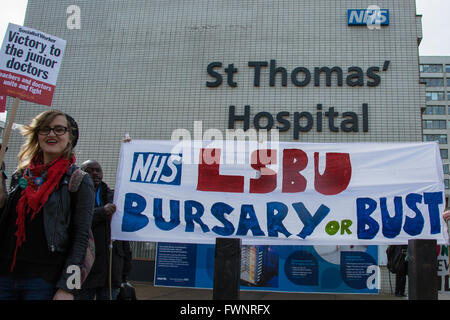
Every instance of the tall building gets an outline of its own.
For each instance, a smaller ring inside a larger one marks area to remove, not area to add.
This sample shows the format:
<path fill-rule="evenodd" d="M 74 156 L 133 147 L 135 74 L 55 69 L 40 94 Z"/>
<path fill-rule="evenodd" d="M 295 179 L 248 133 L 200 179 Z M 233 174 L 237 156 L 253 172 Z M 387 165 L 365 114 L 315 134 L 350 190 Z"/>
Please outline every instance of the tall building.
<path fill-rule="evenodd" d="M 133 139 L 170 139 L 175 130 L 185 128 L 194 135 L 194 121 L 201 121 L 201 133 L 217 128 L 224 136 L 227 128 L 280 128 L 280 140 L 315 142 L 393 142 L 422 141 L 420 110 L 423 106 L 424 86 L 419 84 L 418 41 L 421 37 L 421 24 L 413 0 L 377 0 L 378 8 L 389 10 L 387 23 L 364 24 L 365 12 L 354 10 L 349 14 L 348 9 L 367 9 L 372 2 L 351 0 L 333 1 L 325 0 L 294 2 L 288 0 L 263 2 L 257 1 L 160 1 L 138 0 L 125 1 L 89 0 L 73 1 L 48 0 L 44 1 L 29 0 L 24 24 L 68 41 L 57 83 L 52 106 L 72 114 L 80 125 L 80 138 L 77 148 L 78 162 L 94 157 L 104 166 L 106 183 L 114 185 L 121 140 L 127 132 Z M 32 116 L 48 107 L 22 102 L 15 122 L 26 123 Z M 13 168 L 16 162 L 15 156 L 21 142 L 20 134 L 13 134 L 7 159 L 8 167 Z M 245 116 L 248 122 L 238 119 Z"/>
<path fill-rule="evenodd" d="M 425 84 L 426 88 L 425 96 L 426 98 L 426 105 L 422 112 L 423 141 L 438 141 L 439 143 L 441 156 L 443 163 L 445 189 L 447 204 L 450 194 L 450 187 L 449 183 L 450 179 L 449 164 L 450 164 L 449 153 L 450 145 L 448 139 L 448 129 L 450 129 L 450 56 L 421 56 L 419 60 L 420 62 L 420 71 L 421 81 Z"/>
<path fill-rule="evenodd" d="M 406 142 L 422 140 L 422 123 L 421 110 L 425 108 L 425 86 L 419 83 L 418 45 L 422 36 L 421 17 L 416 16 L 415 0 L 377 0 L 377 16 L 373 16 L 373 2 L 362 0 L 312 0 L 302 1 L 280 0 L 263 1 L 219 0 L 178 1 L 144 0 L 113 1 L 107 0 L 45 0 L 29 0 L 24 25 L 67 40 L 67 44 L 52 105 L 70 114 L 77 120 L 81 131 L 76 151 L 78 162 L 94 158 L 103 165 L 105 182 L 114 186 L 121 140 L 127 132 L 134 139 L 171 139 L 178 129 L 187 129 L 193 138 L 211 138 L 211 133 L 225 136 L 227 129 L 280 129 L 280 140 L 304 142 Z M 22 102 L 15 122 L 24 123 L 48 107 Z M 15 167 L 22 138 L 16 132 L 11 138 L 6 161 L 10 172 Z M 426 134 L 446 134 L 446 130 L 426 129 Z M 437 116 L 425 114 L 423 118 L 431 120 Z"/>

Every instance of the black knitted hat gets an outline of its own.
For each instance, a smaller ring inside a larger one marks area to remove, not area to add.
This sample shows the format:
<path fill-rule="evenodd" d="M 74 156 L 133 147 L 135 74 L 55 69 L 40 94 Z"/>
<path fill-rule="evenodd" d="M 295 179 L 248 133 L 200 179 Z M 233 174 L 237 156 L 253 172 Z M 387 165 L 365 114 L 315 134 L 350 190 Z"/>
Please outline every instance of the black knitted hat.
<path fill-rule="evenodd" d="M 66 114 L 65 115 L 67 120 L 72 130 L 73 141 L 72 142 L 72 146 L 74 149 L 76 145 L 79 137 L 79 129 L 77 124 L 75 120 L 70 115 Z"/>

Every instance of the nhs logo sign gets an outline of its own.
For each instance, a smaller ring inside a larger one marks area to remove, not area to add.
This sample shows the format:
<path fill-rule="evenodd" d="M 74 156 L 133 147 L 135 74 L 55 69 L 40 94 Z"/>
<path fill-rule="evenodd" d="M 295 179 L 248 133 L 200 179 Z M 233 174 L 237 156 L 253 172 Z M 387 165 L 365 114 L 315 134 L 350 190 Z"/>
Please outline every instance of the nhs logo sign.
<path fill-rule="evenodd" d="M 367 9 L 348 9 L 347 14 L 348 25 L 359 25 L 357 26 L 364 25 L 370 26 L 379 25 L 377 26 L 384 25 L 389 25 L 389 9 L 369 8 Z"/>
<path fill-rule="evenodd" d="M 159 153 L 151 152 L 134 152 L 130 181 L 135 182 L 170 185 L 180 185 L 181 181 L 182 165 L 182 154 Z"/>

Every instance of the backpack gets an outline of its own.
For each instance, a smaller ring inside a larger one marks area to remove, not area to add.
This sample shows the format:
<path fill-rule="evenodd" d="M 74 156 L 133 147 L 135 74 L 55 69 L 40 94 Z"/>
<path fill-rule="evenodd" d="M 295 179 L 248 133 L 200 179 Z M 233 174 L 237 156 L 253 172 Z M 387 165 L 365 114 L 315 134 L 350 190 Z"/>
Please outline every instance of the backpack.
<path fill-rule="evenodd" d="M 85 256 L 83 263 L 81 267 L 81 284 L 83 284 L 92 268 L 95 258 L 95 243 L 93 235 L 91 228 L 89 228 L 89 238 Z M 72 174 L 69 181 L 68 187 L 68 191 L 73 195 L 77 192 L 82 180 L 87 173 L 78 168 Z"/>
<path fill-rule="evenodd" d="M 389 271 L 395 274 L 408 274 L 408 262 L 406 252 L 406 246 L 398 245 L 391 245 L 386 249 L 387 259 L 388 259 L 387 263 L 387 267 Z"/>

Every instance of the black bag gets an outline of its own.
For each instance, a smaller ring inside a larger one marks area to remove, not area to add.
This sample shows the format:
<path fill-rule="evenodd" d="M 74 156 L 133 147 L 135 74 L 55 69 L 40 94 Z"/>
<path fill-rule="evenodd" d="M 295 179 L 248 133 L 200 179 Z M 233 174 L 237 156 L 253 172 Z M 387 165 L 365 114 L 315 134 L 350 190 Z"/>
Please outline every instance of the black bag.
<path fill-rule="evenodd" d="M 117 300 L 137 300 L 136 295 L 135 289 L 130 283 L 126 282 L 121 284 L 120 290 L 118 295 Z"/>
<path fill-rule="evenodd" d="M 387 267 L 389 271 L 395 274 L 408 274 L 408 264 L 406 252 L 407 250 L 407 246 L 401 245 L 392 245 L 387 248 L 386 252 L 388 261 L 387 263 Z"/>

